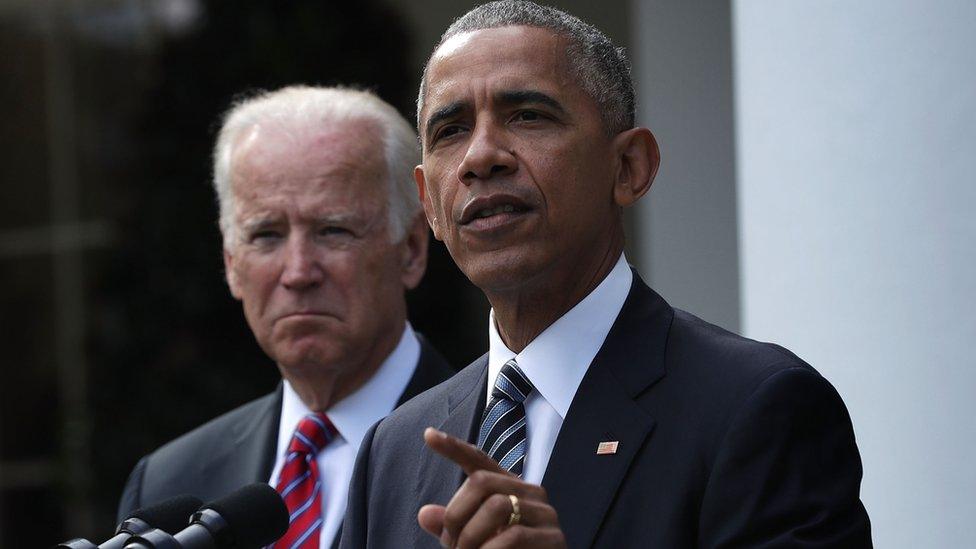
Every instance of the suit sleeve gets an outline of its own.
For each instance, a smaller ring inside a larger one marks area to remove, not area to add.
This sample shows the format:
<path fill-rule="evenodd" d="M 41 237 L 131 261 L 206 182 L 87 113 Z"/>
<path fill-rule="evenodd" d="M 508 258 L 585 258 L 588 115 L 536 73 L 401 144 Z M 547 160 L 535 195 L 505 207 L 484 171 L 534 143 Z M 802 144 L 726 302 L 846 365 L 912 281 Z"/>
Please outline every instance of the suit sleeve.
<path fill-rule="evenodd" d="M 808 368 L 794 367 L 779 371 L 763 381 L 734 415 L 719 447 L 706 489 L 700 515 L 699 546 L 713 548 L 740 547 L 771 548 L 871 547 L 869 519 L 859 497 L 862 468 L 849 415 L 839 395 L 823 377 Z"/>
<path fill-rule="evenodd" d="M 368 469 L 369 455 L 376 429 L 378 424 L 374 424 L 366 433 L 359 449 L 349 489 L 346 511 L 341 531 L 340 549 L 358 549 L 367 547 L 368 507 L 368 490 L 369 486 Z"/>
<path fill-rule="evenodd" d="M 137 464 L 129 476 L 120 499 L 117 516 L 117 522 L 120 522 L 135 510 L 141 507 L 141 495 L 143 479 L 148 457 L 143 457 Z"/>

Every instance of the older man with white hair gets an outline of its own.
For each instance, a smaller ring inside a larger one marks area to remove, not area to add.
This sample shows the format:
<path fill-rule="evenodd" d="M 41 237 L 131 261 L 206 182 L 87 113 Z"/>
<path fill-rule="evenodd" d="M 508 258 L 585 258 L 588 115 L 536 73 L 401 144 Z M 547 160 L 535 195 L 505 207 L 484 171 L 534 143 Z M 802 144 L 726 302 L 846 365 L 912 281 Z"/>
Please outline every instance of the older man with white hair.
<path fill-rule="evenodd" d="M 261 348 L 277 365 L 283 380 L 274 392 L 217 418 L 167 444 L 140 460 L 131 474 L 121 500 L 119 516 L 174 495 L 189 494 L 208 500 L 222 496 L 250 482 L 267 481 L 281 492 L 291 515 L 291 527 L 275 547 L 331 547 L 337 542 L 356 452 L 367 429 L 404 401 L 452 374 L 443 358 L 410 328 L 403 292 L 418 285 L 426 268 L 428 233 L 411 173 L 419 157 L 416 133 L 395 109 L 370 92 L 347 89 L 295 86 L 238 102 L 226 115 L 214 151 L 214 184 L 219 204 L 227 282 L 232 295 L 242 302 L 245 317 Z"/>

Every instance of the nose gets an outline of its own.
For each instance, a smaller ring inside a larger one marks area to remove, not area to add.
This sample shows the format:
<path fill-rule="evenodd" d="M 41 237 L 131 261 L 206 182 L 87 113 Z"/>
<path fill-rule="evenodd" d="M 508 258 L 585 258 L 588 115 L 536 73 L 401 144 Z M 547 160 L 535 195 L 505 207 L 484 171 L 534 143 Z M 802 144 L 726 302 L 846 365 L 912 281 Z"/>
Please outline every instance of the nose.
<path fill-rule="evenodd" d="M 466 153 L 458 167 L 457 174 L 459 181 L 466 184 L 470 184 L 476 180 L 486 180 L 495 176 L 504 175 L 514 172 L 517 166 L 517 159 L 507 146 L 503 130 L 487 123 L 476 125 L 471 136 Z"/>
<path fill-rule="evenodd" d="M 324 271 L 316 254 L 315 245 L 297 233 L 290 236 L 284 252 L 284 265 L 281 277 L 282 285 L 291 290 L 303 290 L 315 287 L 322 283 L 324 276 Z"/>

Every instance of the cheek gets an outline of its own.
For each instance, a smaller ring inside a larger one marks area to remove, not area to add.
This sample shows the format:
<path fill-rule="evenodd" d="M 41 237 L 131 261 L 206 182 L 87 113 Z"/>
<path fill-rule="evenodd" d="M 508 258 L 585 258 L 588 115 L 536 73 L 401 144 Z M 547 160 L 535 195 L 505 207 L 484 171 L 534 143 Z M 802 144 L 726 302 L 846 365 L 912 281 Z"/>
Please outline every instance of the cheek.
<path fill-rule="evenodd" d="M 583 222 L 588 213 L 595 213 L 601 210 L 600 204 L 611 205 L 613 201 L 612 186 L 607 160 L 592 149 L 594 145 L 581 141 L 575 141 L 559 145 L 553 144 L 540 149 L 533 165 L 533 173 L 551 213 L 567 213 L 573 217 L 567 221 Z M 580 162 L 579 158 L 587 161 Z"/>
<path fill-rule="evenodd" d="M 266 309 L 274 291 L 280 270 L 271 258 L 262 258 L 262 259 L 239 264 L 235 270 L 235 276 L 239 292 L 244 303 L 245 311 L 249 314 L 257 315 Z"/>
<path fill-rule="evenodd" d="M 428 184 L 425 207 L 428 221 L 429 222 L 435 238 L 438 240 L 443 240 L 453 226 L 452 219 L 453 204 L 456 194 L 456 190 L 444 185 Z"/>
<path fill-rule="evenodd" d="M 437 184 L 428 187 L 429 195 L 433 211 L 437 219 L 437 223 L 443 226 L 444 220 L 447 216 L 451 206 L 451 194 L 446 185 Z"/>
<path fill-rule="evenodd" d="M 450 208 L 453 195 L 456 193 L 456 185 L 452 184 L 456 181 L 456 172 L 459 162 L 455 162 L 453 157 L 445 159 L 441 158 L 429 161 L 429 168 L 424 169 L 429 176 L 426 181 L 427 189 L 427 194 L 435 211 L 440 219 L 443 213 Z"/>
<path fill-rule="evenodd" d="M 276 271 L 274 261 L 265 259 L 267 260 L 251 261 L 246 268 L 239 269 L 238 273 L 238 277 L 243 287 L 252 291 L 259 291 L 276 282 L 275 271 Z"/>

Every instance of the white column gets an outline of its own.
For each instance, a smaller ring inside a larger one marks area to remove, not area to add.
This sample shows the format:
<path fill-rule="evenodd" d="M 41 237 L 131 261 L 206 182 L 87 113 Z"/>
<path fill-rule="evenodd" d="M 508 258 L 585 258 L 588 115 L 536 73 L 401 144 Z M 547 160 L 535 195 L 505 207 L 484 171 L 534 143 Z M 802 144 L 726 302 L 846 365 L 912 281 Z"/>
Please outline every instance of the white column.
<path fill-rule="evenodd" d="M 904 1 L 744 0 L 733 4 L 742 316 L 746 336 L 783 343 L 817 367 L 841 391 L 853 418 L 865 469 L 862 495 L 872 520 L 876 547 L 971 547 L 976 504 L 976 208 L 976 3 L 970 0 Z"/>

